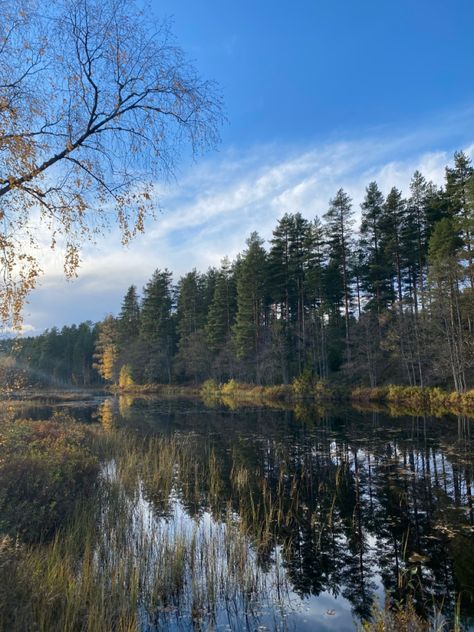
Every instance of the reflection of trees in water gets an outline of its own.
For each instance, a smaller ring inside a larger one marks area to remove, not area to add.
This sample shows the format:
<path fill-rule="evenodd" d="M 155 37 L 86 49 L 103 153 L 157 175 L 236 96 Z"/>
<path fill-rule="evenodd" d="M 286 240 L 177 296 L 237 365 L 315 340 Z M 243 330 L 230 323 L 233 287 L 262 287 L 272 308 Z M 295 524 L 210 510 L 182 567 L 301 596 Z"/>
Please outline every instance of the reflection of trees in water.
<path fill-rule="evenodd" d="M 178 451 L 169 458 L 179 464 L 173 481 L 188 514 L 199 517 L 208 509 L 216 519 L 225 519 L 230 510 L 239 516 L 240 528 L 252 538 L 262 568 L 270 566 L 277 546 L 281 546 L 289 578 L 299 595 L 317 595 L 323 591 L 344 595 L 351 603 L 355 614 L 365 618 L 369 613 L 378 574 L 385 588 L 398 599 L 412 592 L 420 610 L 432 607 L 434 598 L 452 613 L 457 592 L 474 589 L 472 474 L 473 460 L 469 421 L 459 418 L 457 429 L 453 422 L 423 418 L 387 419 L 376 413 L 367 416 L 353 411 L 329 417 L 298 413 L 307 423 L 296 423 L 290 412 L 260 411 L 237 412 L 207 411 L 189 402 L 181 409 L 161 403 L 159 412 L 145 405 L 120 407 L 128 423 L 148 432 L 176 433 L 183 438 Z M 163 491 L 169 489 L 159 476 L 145 476 L 145 492 L 160 512 L 166 507 Z M 462 601 L 467 612 L 470 608 L 467 597 Z"/>

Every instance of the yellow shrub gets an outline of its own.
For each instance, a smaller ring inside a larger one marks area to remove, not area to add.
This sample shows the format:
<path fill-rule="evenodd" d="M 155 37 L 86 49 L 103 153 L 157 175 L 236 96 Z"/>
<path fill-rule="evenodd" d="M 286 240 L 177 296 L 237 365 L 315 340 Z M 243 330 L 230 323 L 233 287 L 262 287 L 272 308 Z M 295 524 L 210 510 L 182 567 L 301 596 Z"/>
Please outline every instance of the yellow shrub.
<path fill-rule="evenodd" d="M 132 375 L 131 369 L 129 365 L 123 365 L 121 368 L 119 378 L 119 388 L 125 390 L 134 387 L 134 381 Z"/>

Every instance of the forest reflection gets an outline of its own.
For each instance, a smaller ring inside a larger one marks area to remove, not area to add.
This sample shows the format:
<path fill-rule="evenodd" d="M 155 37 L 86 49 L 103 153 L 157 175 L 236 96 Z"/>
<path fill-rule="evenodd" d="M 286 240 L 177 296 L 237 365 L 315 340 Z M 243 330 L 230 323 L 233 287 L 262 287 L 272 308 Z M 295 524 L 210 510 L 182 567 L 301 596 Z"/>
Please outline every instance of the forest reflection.
<path fill-rule="evenodd" d="M 474 614 L 474 536 L 472 422 L 465 418 L 389 417 L 377 411 L 342 410 L 322 411 L 309 405 L 290 410 L 208 408 L 199 402 L 122 397 L 104 400 L 97 412 L 98 418 L 111 433 L 126 433 L 127 439 L 141 455 L 134 461 L 122 460 L 124 478 L 139 466 L 144 495 L 159 516 L 171 515 L 173 498 L 177 497 L 189 516 L 198 519 L 208 511 L 216 521 L 225 522 L 231 516 L 238 518 L 239 527 L 250 539 L 262 570 L 271 568 L 276 552 L 281 553 L 287 577 L 294 591 L 303 597 L 327 592 L 348 599 L 354 615 L 361 619 L 369 617 L 373 599 L 380 585 L 397 600 L 412 595 L 418 611 L 428 617 L 436 606 L 451 620 L 459 608 L 463 619 L 471 621 Z"/>

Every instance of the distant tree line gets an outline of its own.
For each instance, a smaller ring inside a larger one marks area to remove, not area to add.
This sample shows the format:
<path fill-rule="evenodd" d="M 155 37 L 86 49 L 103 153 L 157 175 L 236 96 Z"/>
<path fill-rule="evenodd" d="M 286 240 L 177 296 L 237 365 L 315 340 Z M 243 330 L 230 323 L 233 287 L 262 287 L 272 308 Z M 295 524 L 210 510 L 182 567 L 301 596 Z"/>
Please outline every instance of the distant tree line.
<path fill-rule="evenodd" d="M 135 285 L 127 290 L 118 317 L 109 316 L 95 329 L 88 327 L 90 338 L 96 337 L 93 366 L 105 381 L 116 383 L 199 383 L 210 377 L 223 382 L 231 378 L 262 384 L 286 383 L 303 373 L 315 379 L 336 379 L 348 383 L 375 386 L 390 382 L 411 385 L 444 385 L 463 391 L 473 386 L 474 268 L 474 170 L 466 153 L 455 152 L 453 167 L 447 167 L 444 186 L 438 187 L 415 171 L 406 197 L 395 186 L 385 196 L 375 181 L 367 186 L 358 229 L 355 225 L 355 210 L 350 197 L 342 188 L 334 195 L 323 218 L 307 219 L 300 213 L 286 213 L 278 221 L 267 249 L 258 233 L 251 234 L 242 253 L 232 262 L 225 258 L 219 269 L 211 268 L 204 274 L 192 269 L 174 285 L 170 270 L 156 270 L 139 297 Z M 92 364 L 90 343 L 83 343 L 89 369 L 76 369 L 79 362 L 71 348 L 82 349 L 82 342 L 71 342 L 60 332 L 62 352 L 53 352 L 56 335 L 53 330 L 42 338 L 46 351 L 34 351 L 41 342 L 25 341 L 23 353 L 42 370 L 50 357 L 61 357 L 51 370 L 74 381 L 96 379 Z"/>
<path fill-rule="evenodd" d="M 64 385 L 87 386 L 103 383 L 103 379 L 93 366 L 93 360 L 98 330 L 98 326 L 88 322 L 78 325 L 66 326 L 59 330 L 55 327 L 38 336 L 15 340 L 5 340 L 0 343 L 0 384 L 15 386 L 60 386 Z"/>

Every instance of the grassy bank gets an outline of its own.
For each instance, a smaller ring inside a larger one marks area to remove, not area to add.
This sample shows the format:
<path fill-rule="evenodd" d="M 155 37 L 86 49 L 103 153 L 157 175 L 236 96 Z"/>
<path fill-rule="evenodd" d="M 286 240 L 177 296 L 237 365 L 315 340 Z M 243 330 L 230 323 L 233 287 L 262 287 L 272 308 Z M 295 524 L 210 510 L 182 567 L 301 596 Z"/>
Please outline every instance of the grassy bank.
<path fill-rule="evenodd" d="M 260 404 L 291 401 L 292 393 L 291 387 L 287 385 L 271 386 L 265 386 L 240 383 L 232 379 L 226 383 L 221 384 L 212 379 L 204 382 L 200 389 L 200 394 L 205 401 L 220 400 L 238 401 L 245 403 L 260 403 Z"/>
<path fill-rule="evenodd" d="M 178 396 L 198 396 L 200 393 L 200 386 L 164 384 L 136 384 L 131 382 L 124 385 L 109 385 L 106 390 L 114 394 L 157 395 L 162 395 L 167 397 Z"/>
<path fill-rule="evenodd" d="M 363 387 L 351 388 L 316 380 L 308 375 L 303 374 L 290 384 L 268 386 L 242 383 L 232 379 L 224 383 L 220 383 L 212 379 L 207 380 L 200 386 L 147 384 L 143 385 L 130 384 L 125 387 L 115 386 L 108 388 L 112 392 L 118 394 L 143 395 L 161 395 L 165 397 L 191 397 L 200 396 L 208 405 L 223 404 L 231 408 L 239 406 L 256 405 L 275 407 L 282 407 L 304 401 L 310 401 L 320 404 L 351 402 L 359 407 L 376 404 L 388 408 L 388 412 L 396 416 L 429 414 L 435 416 L 441 416 L 449 413 L 474 416 L 474 389 L 464 393 L 450 392 L 437 387 L 414 387 L 390 385 L 371 388 Z"/>
<path fill-rule="evenodd" d="M 474 416 L 474 390 L 461 393 L 445 391 L 439 388 L 423 387 L 409 387 L 392 385 L 373 388 L 358 387 L 351 392 L 351 401 L 361 403 L 379 403 L 387 406 L 392 414 L 397 415 L 403 414 L 416 415 L 429 414 L 435 416 L 441 416 L 447 413 Z"/>
<path fill-rule="evenodd" d="M 2 450 L 0 460 L 0 532 L 27 542 L 42 541 L 53 536 L 56 530 L 66 523 L 74 511 L 77 501 L 93 492 L 99 469 L 99 458 L 92 450 L 93 434 L 90 429 L 77 423 L 66 414 L 57 414 L 49 421 L 38 422 L 29 420 L 3 421 L 0 425 L 0 443 Z"/>
<path fill-rule="evenodd" d="M 206 400 L 214 398 L 225 402 L 231 402 L 271 405 L 282 403 L 297 402 L 303 400 L 309 400 L 320 402 L 340 401 L 343 396 L 342 390 L 329 386 L 324 382 L 320 381 L 314 382 L 303 377 L 294 379 L 292 384 L 268 386 L 240 383 L 233 379 L 221 385 L 214 380 L 206 380 L 200 390 L 200 394 Z"/>

